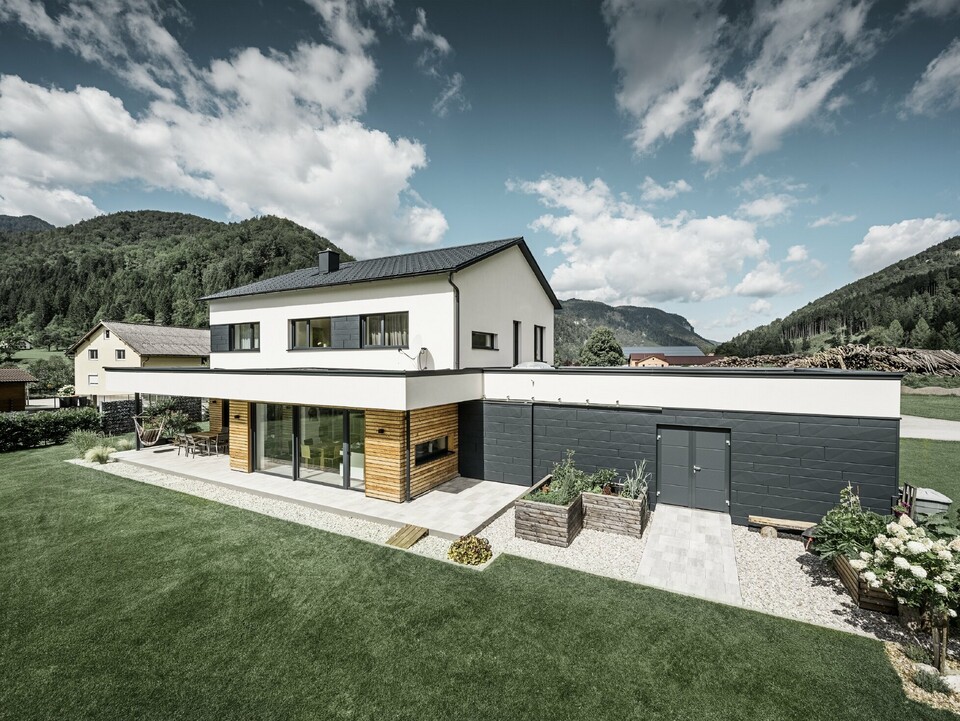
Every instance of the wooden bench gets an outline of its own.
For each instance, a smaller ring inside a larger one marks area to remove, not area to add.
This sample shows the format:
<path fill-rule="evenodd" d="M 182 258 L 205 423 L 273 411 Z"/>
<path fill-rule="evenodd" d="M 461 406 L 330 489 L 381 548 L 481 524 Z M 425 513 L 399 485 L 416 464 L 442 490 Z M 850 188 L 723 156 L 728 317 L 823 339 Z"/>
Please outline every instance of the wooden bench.
<path fill-rule="evenodd" d="M 772 527 L 778 530 L 802 532 L 816 525 L 814 522 L 799 521 L 750 515 L 747 520 L 749 524 L 763 527 L 768 526 Z"/>

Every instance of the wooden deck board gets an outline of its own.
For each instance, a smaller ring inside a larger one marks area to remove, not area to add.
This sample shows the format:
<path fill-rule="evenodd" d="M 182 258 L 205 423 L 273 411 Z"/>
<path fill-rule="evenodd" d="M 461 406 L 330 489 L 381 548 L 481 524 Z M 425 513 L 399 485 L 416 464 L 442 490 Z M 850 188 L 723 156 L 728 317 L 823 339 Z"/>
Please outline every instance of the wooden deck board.
<path fill-rule="evenodd" d="M 403 549 L 408 549 L 428 533 L 428 529 L 426 528 L 410 524 L 406 524 L 387 540 L 387 545 Z"/>

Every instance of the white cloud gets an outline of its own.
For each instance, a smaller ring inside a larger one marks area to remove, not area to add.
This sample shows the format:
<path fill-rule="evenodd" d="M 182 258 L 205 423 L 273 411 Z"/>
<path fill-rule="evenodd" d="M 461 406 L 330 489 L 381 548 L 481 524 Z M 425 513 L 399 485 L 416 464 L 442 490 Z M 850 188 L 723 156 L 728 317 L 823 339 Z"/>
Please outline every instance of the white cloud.
<path fill-rule="evenodd" d="M 960 38 L 956 38 L 943 52 L 931 61 L 904 101 L 904 114 L 935 115 L 939 112 L 960 108 Z"/>
<path fill-rule="evenodd" d="M 720 40 L 725 21 L 718 9 L 719 2 L 691 0 L 650 0 L 642 3 L 629 0 L 604 0 L 603 11 L 609 30 L 608 40 L 614 52 L 614 61 L 621 78 L 616 97 L 619 107 L 636 119 L 637 126 L 631 137 L 638 152 L 648 151 L 660 140 L 670 138 L 695 117 L 699 103 L 715 75 Z"/>
<path fill-rule="evenodd" d="M 749 27 L 735 32 L 720 11 L 721 3 L 709 0 L 664 1 L 605 0 L 604 13 L 620 79 L 617 102 L 636 122 L 631 137 L 638 153 L 649 151 L 658 141 L 667 140 L 694 122 L 692 157 L 716 167 L 729 155 L 743 153 L 744 162 L 779 147 L 785 134 L 806 123 L 820 120 L 851 102 L 848 97 L 833 94 L 842 78 L 872 52 L 877 34 L 864 27 L 870 3 L 862 0 L 761 0 L 755 6 Z M 723 73 L 727 60 L 734 53 L 746 58 L 741 72 Z"/>
<path fill-rule="evenodd" d="M 960 234 L 960 220 L 949 219 L 942 214 L 931 218 L 920 218 L 905 220 L 895 224 L 871 226 L 862 242 L 852 248 L 850 262 L 853 268 L 863 274 L 871 273 L 924 250 L 953 236 Z"/>
<path fill-rule="evenodd" d="M 669 181 L 663 185 L 658 184 L 652 177 L 646 176 L 644 181 L 640 187 L 642 192 L 641 199 L 648 202 L 657 202 L 674 198 L 679 194 L 692 191 L 692 186 L 684 180 Z"/>
<path fill-rule="evenodd" d="M 794 245 L 789 248 L 784 262 L 793 263 L 804 262 L 810 257 L 807 248 L 803 245 Z"/>
<path fill-rule="evenodd" d="M 418 7 L 416 11 L 417 19 L 409 36 L 412 41 L 424 44 L 424 48 L 416 63 L 426 75 L 439 81 L 442 87 L 440 93 L 434 101 L 432 108 L 434 113 L 442 118 L 447 116 L 451 110 L 465 111 L 470 109 L 470 104 L 464 91 L 464 76 L 460 73 L 446 74 L 442 69 L 443 62 L 454 51 L 446 38 L 428 28 L 426 11 Z"/>
<path fill-rule="evenodd" d="M 64 212 L 75 217 L 98 212 L 83 192 L 98 184 L 135 181 L 148 187 L 182 192 L 224 205 L 235 218 L 263 212 L 286 216 L 326 236 L 352 253 L 369 256 L 438 242 L 448 228 L 443 214 L 422 200 L 409 186 L 414 173 L 427 165 L 426 149 L 416 140 L 393 138 L 358 121 L 378 72 L 366 50 L 376 37 L 359 19 L 356 4 L 345 0 L 312 0 L 330 42 L 300 44 L 288 53 L 245 48 L 204 68 L 195 68 L 169 34 L 147 33 L 138 53 L 148 60 L 121 66 L 120 78 L 130 82 L 130 68 L 136 68 L 160 87 L 146 109 L 134 117 L 119 99 L 98 88 L 45 88 L 13 76 L 0 76 L 0 166 L 4 175 L 23 180 L 18 206 L 28 205 L 28 193 L 39 206 L 60 191 L 74 193 Z M 108 60 L 123 56 L 121 31 L 115 38 L 91 39 L 94 22 L 130 24 L 129 13 L 98 15 L 89 6 L 81 15 L 84 30 L 76 30 L 77 4 L 55 19 L 27 0 L 8 1 L 4 8 L 17 7 L 19 19 L 32 30 L 83 55 L 84 49 Z M 109 6 L 145 8 L 160 28 L 164 16 L 151 3 L 118 2 Z M 379 11 L 389 7 L 387 0 L 366 0 L 366 7 Z M 178 71 L 168 71 L 173 63 L 155 59 L 179 58 Z"/>
<path fill-rule="evenodd" d="M 579 179 L 546 175 L 535 181 L 508 183 L 508 189 L 536 196 L 542 204 L 559 212 L 542 215 L 530 227 L 552 233 L 558 240 L 554 252 L 564 258 L 551 276 L 551 284 L 560 294 L 608 302 L 640 304 L 673 300 L 697 301 L 725 296 L 731 294 L 731 285 L 739 279 L 745 260 L 761 261 L 769 249 L 766 241 L 756 236 L 756 226 L 748 221 L 727 216 L 696 218 L 683 214 L 670 218 L 657 218 L 622 195 L 615 195 L 600 178 L 587 183 Z"/>
<path fill-rule="evenodd" d="M 66 188 L 56 187 L 33 186 L 24 179 L 0 174 L 0 214 L 19 216 L 24 215 L 34 215 L 56 225 L 68 225 L 101 214 L 91 198 L 76 193 Z"/>
<path fill-rule="evenodd" d="M 751 313 L 762 315 L 768 313 L 772 310 L 772 306 L 770 302 L 762 298 L 756 300 L 747 307 Z"/>
<path fill-rule="evenodd" d="M 787 213 L 792 206 L 798 202 L 796 198 L 787 194 L 770 194 L 742 203 L 738 209 L 739 213 L 762 222 L 769 222 Z"/>
<path fill-rule="evenodd" d="M 936 18 L 943 18 L 955 13 L 960 13 L 960 0 L 911 0 L 906 11 L 906 15 L 921 14 Z"/>
<path fill-rule="evenodd" d="M 818 218 L 811 223 L 809 227 L 816 228 L 838 225 L 855 221 L 857 217 L 855 214 L 845 215 L 838 213 L 832 213 L 832 214 Z"/>
<path fill-rule="evenodd" d="M 800 286 L 784 277 L 781 271 L 779 263 L 763 260 L 758 263 L 753 269 L 748 272 L 734 289 L 734 293 L 744 296 L 751 296 L 761 298 L 765 298 L 792 292 L 799 290 Z"/>

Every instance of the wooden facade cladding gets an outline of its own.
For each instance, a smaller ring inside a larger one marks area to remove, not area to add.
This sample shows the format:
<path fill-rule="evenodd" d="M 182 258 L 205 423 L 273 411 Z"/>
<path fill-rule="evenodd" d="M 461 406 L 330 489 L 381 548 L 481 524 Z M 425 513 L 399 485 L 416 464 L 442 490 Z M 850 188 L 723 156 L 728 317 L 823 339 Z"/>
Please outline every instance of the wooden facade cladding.
<path fill-rule="evenodd" d="M 21 382 L 11 382 L 7 383 L 0 383 L 0 412 L 15 411 L 23 411 L 26 406 L 26 385 Z"/>
<path fill-rule="evenodd" d="M 246 401 L 229 400 L 230 423 L 229 428 L 229 445 L 230 469 L 246 472 L 252 472 L 253 456 L 251 445 L 251 404 Z"/>
<path fill-rule="evenodd" d="M 418 466 L 411 461 L 410 497 L 415 498 L 456 477 L 459 473 L 458 403 L 410 411 L 410 430 L 409 451 L 411 460 L 415 458 L 415 445 L 446 436 L 448 455 L 433 459 Z"/>
<path fill-rule="evenodd" d="M 366 410 L 365 415 L 365 460 L 364 479 L 366 496 L 395 502 L 404 502 L 406 497 L 405 411 Z"/>
<path fill-rule="evenodd" d="M 230 403 L 224 400 L 211 398 L 209 401 L 209 430 L 212 432 L 220 432 L 222 429 L 222 419 L 223 403 Z"/>

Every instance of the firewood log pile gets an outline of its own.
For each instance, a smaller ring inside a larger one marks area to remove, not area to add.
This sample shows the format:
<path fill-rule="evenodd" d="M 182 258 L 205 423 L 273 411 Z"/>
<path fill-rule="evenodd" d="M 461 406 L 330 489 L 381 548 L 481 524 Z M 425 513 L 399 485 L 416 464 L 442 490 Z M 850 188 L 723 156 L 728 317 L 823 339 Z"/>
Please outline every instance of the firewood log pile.
<path fill-rule="evenodd" d="M 854 370 L 869 370 L 952 376 L 960 375 L 960 354 L 946 350 L 931 350 L 849 344 L 820 351 L 810 356 L 799 354 L 775 355 L 764 355 L 745 358 L 733 357 L 721 358 L 706 365 L 709 367 L 742 367 L 828 368 Z"/>

